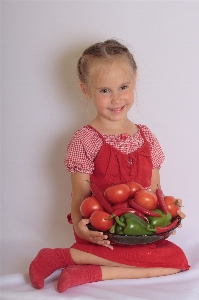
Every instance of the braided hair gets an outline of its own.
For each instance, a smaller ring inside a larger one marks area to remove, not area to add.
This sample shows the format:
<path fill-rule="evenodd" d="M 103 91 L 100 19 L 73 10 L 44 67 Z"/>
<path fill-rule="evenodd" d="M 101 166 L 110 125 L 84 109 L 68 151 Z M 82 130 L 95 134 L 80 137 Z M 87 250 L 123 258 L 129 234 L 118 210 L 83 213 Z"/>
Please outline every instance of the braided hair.
<path fill-rule="evenodd" d="M 137 66 L 133 56 L 127 47 L 122 44 L 116 40 L 114 39 L 110 39 L 103 42 L 100 42 L 92 45 L 85 50 L 79 60 L 78 59 L 77 70 L 80 81 L 86 84 L 88 83 L 89 73 L 90 68 L 91 64 L 94 61 L 102 59 L 111 59 L 115 56 L 120 57 L 125 57 L 128 61 L 132 69 L 135 74 L 137 70 Z"/>

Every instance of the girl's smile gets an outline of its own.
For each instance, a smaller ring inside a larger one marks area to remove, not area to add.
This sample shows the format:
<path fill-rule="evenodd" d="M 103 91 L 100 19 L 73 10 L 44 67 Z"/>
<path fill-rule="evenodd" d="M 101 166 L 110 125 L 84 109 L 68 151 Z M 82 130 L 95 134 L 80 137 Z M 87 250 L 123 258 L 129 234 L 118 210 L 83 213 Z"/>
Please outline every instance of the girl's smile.
<path fill-rule="evenodd" d="M 109 108 L 109 110 L 110 110 L 114 113 L 120 113 L 124 108 L 124 106 L 117 108 Z"/>

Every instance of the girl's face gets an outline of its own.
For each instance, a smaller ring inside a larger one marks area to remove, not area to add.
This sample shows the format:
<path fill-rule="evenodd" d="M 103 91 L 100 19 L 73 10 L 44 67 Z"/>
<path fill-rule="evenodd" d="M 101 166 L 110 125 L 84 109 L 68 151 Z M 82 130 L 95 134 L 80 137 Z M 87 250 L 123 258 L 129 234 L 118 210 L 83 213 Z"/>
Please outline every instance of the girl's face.
<path fill-rule="evenodd" d="M 134 92 L 136 80 L 136 76 L 133 72 L 127 61 L 118 58 L 111 61 L 102 62 L 98 68 L 93 68 L 90 76 L 89 87 L 84 89 L 81 85 L 82 90 L 86 96 L 93 99 L 98 115 L 98 117 L 113 121 L 120 120 L 127 117 L 127 113 L 130 109 L 133 104 L 134 100 Z"/>

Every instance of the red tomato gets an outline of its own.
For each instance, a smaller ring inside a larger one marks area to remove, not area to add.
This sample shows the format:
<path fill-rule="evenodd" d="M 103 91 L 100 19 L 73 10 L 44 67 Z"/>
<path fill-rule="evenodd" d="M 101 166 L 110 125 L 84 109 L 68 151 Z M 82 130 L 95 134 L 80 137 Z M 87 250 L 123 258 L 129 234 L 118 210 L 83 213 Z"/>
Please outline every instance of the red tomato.
<path fill-rule="evenodd" d="M 168 208 L 169 212 L 171 213 L 172 217 L 176 217 L 177 215 L 177 211 L 179 208 L 179 206 L 177 204 L 178 200 L 177 200 L 172 196 L 165 196 L 164 199 Z"/>
<path fill-rule="evenodd" d="M 135 192 L 138 190 L 143 189 L 141 185 L 138 183 L 131 181 L 133 182 L 129 182 L 125 184 L 129 187 L 130 191 L 130 197 L 134 197 Z"/>
<path fill-rule="evenodd" d="M 81 203 L 80 210 L 80 211 L 83 217 L 88 219 L 94 211 L 104 211 L 104 209 L 95 197 L 91 196 L 92 197 L 88 197 Z"/>
<path fill-rule="evenodd" d="M 102 211 L 94 211 L 91 216 L 90 218 L 90 222 L 93 227 L 101 231 L 106 231 L 110 229 L 114 223 L 114 219 L 112 217 L 110 220 L 110 214 L 106 212 Z"/>
<path fill-rule="evenodd" d="M 125 184 L 119 184 L 111 186 L 106 189 L 104 194 L 106 199 L 111 203 L 113 204 L 125 201 L 129 198 L 130 191 L 129 187 Z"/>
<path fill-rule="evenodd" d="M 151 192 L 147 190 L 141 189 L 143 190 L 139 190 L 135 193 L 134 198 L 135 203 L 136 203 L 142 207 L 148 210 L 152 210 L 157 208 L 158 203 L 157 196 Z"/>

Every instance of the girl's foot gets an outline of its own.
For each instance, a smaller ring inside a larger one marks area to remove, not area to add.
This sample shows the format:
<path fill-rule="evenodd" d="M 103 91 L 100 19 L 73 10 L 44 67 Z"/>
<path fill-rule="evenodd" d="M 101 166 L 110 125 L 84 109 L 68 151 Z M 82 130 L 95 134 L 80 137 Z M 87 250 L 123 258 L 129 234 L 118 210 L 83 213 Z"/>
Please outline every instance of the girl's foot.
<path fill-rule="evenodd" d="M 96 265 L 73 265 L 66 267 L 62 272 L 59 278 L 57 286 L 58 291 L 61 293 L 65 291 L 69 288 L 79 285 L 92 282 L 101 281 L 102 279 L 102 274 L 101 267 Z"/>
<path fill-rule="evenodd" d="M 32 285 L 36 288 L 39 289 L 43 288 L 44 284 L 44 279 L 45 279 L 52 274 L 55 270 L 66 267 L 67 265 L 71 265 L 75 264 L 71 256 L 69 247 L 65 249 L 59 248 L 52 249 L 47 248 L 41 249 L 35 258 L 30 265 L 29 270 L 29 274 Z"/>

